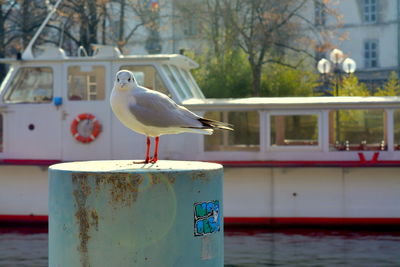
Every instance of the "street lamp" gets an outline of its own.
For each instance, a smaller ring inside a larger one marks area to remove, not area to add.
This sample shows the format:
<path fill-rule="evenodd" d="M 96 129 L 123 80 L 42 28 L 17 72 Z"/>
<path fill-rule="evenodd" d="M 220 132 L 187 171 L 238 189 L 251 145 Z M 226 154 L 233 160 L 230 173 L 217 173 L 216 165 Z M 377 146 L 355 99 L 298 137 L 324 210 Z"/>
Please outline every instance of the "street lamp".
<path fill-rule="evenodd" d="M 339 96 L 339 86 L 341 82 L 341 76 L 342 72 L 340 66 L 342 64 L 342 69 L 345 73 L 350 74 L 355 72 L 356 68 L 356 64 L 354 60 L 350 58 L 345 58 L 343 52 L 338 49 L 333 49 L 330 54 L 330 60 L 323 58 L 318 62 L 317 67 L 318 71 L 323 74 L 326 82 L 326 75 L 331 72 L 332 65 L 333 63 L 333 73 L 335 76 L 336 83 L 335 86 L 335 92 L 336 96 Z M 338 109 L 336 112 L 336 139 L 338 143 L 340 140 L 340 131 L 339 127 L 340 119 L 340 114 Z"/>
<path fill-rule="evenodd" d="M 333 64 L 333 74 L 334 72 L 336 82 L 335 89 L 336 96 L 340 95 L 339 94 L 339 85 L 341 81 L 341 76 L 342 72 L 340 66 L 342 64 L 342 69 L 345 73 L 350 74 L 355 72 L 356 68 L 356 64 L 354 60 L 350 58 L 345 58 L 343 52 L 338 49 L 333 49 L 330 54 L 330 60 L 323 58 L 318 62 L 317 67 L 318 71 L 326 77 L 327 74 L 331 72 L 332 66 Z"/>

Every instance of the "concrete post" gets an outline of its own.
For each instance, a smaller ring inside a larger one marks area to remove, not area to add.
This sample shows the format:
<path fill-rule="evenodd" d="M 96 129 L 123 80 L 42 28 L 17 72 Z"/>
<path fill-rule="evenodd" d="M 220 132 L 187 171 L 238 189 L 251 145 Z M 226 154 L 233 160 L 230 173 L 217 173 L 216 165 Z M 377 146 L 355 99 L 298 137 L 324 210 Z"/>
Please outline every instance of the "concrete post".
<path fill-rule="evenodd" d="M 50 167 L 49 172 L 49 266 L 79 266 L 83 267 L 136 266 L 183 266 L 223 266 L 223 207 L 222 203 L 223 175 L 222 166 L 218 164 L 197 162 L 175 161 L 159 161 L 155 164 L 135 164 L 131 161 L 88 161 L 57 164 Z"/>

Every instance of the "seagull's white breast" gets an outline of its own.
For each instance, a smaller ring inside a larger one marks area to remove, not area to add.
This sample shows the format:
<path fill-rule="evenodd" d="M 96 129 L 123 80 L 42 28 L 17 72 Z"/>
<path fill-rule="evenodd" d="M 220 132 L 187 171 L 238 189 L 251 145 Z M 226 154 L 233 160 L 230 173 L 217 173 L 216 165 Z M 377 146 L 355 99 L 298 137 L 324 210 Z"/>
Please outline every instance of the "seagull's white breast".
<path fill-rule="evenodd" d="M 130 91 L 125 91 L 121 92 L 113 89 L 110 99 L 111 108 L 118 119 L 128 128 L 141 134 L 148 135 L 147 127 L 138 121 L 135 117 L 129 110 L 129 104 L 135 104 L 135 99 L 133 95 L 128 92 Z"/>

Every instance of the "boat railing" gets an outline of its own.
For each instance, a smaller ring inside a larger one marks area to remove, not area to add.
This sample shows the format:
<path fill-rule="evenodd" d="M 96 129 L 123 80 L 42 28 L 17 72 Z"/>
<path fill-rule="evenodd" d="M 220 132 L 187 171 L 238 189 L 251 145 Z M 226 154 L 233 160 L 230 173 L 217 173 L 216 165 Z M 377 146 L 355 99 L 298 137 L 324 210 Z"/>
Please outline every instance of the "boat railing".
<path fill-rule="evenodd" d="M 79 46 L 78 49 L 77 53 L 78 57 L 88 57 L 88 54 L 86 50 L 83 46 Z"/>
<path fill-rule="evenodd" d="M 206 117 L 232 124 L 235 130 L 231 132 L 227 131 L 217 131 L 211 136 L 204 136 L 204 152 L 221 151 L 238 151 L 259 152 L 268 151 L 283 152 L 298 151 L 302 149 L 312 151 L 336 152 L 377 151 L 400 151 L 400 108 L 394 108 L 393 103 L 382 102 L 378 105 L 371 105 L 368 109 L 366 103 L 356 103 L 338 108 L 332 105 L 324 108 L 318 105 L 314 109 L 309 105 L 303 109 L 299 103 L 294 109 L 288 104 L 286 108 L 273 109 L 269 106 L 258 103 L 251 104 L 246 100 L 225 100 L 207 100 L 202 103 L 192 104 L 188 101 L 186 107 L 199 112 Z"/>

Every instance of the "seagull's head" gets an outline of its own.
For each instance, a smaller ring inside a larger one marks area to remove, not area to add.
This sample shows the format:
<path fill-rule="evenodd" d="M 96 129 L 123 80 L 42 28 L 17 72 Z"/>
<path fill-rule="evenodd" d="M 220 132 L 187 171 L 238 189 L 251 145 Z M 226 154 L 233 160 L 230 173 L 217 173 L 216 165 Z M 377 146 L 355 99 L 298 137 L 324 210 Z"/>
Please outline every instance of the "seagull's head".
<path fill-rule="evenodd" d="M 132 89 L 137 85 L 136 81 L 132 72 L 127 70 L 119 70 L 121 71 L 117 72 L 115 80 L 114 87 L 119 90 L 128 90 Z"/>

